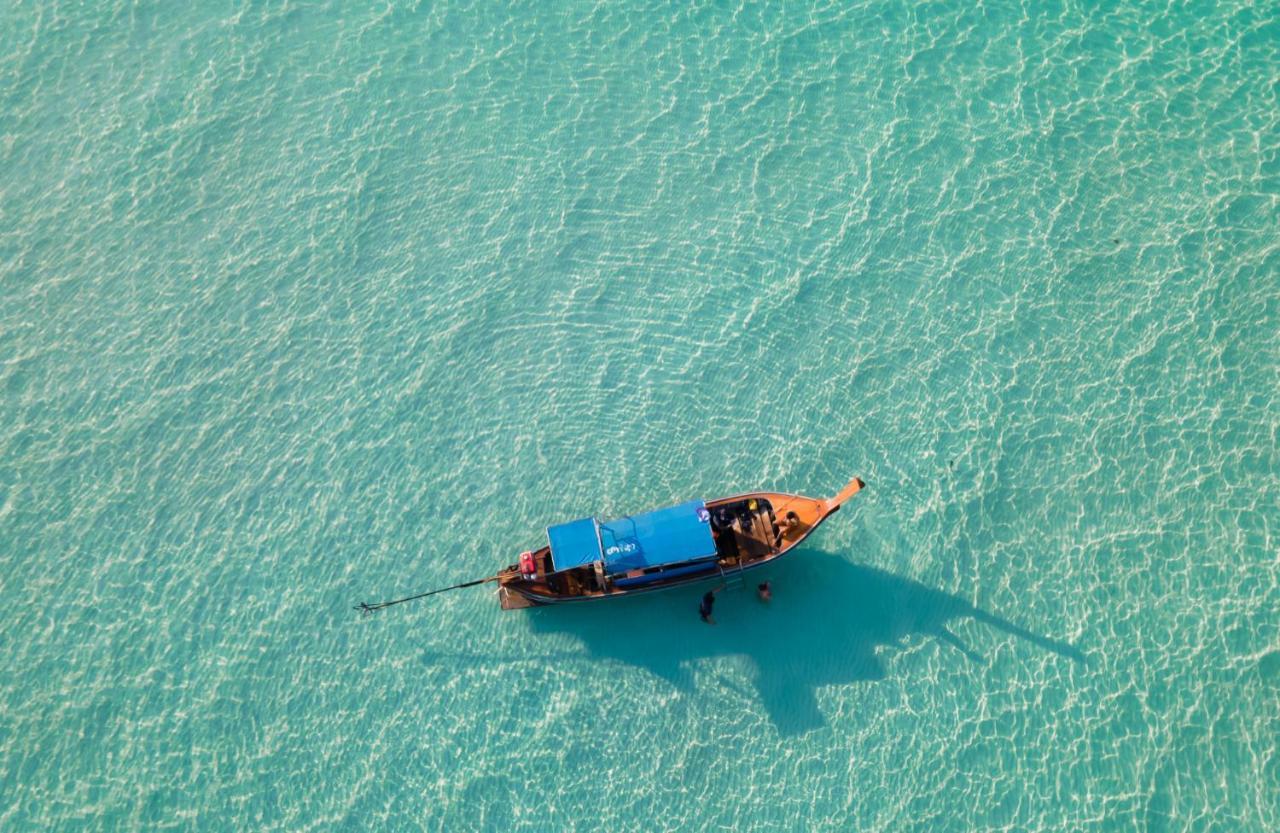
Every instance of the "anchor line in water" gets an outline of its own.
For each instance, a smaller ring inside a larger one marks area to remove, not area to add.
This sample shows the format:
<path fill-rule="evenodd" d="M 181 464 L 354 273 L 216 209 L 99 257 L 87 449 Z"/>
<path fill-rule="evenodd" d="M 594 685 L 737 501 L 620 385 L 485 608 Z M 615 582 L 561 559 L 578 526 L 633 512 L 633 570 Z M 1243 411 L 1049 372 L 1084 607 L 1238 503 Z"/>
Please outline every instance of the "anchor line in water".
<path fill-rule="evenodd" d="M 353 608 L 367 615 L 377 610 L 449 591 L 478 585 L 497 580 L 499 576 L 495 575 L 483 579 L 475 580 L 394 600 L 374 603 L 362 602 Z"/>

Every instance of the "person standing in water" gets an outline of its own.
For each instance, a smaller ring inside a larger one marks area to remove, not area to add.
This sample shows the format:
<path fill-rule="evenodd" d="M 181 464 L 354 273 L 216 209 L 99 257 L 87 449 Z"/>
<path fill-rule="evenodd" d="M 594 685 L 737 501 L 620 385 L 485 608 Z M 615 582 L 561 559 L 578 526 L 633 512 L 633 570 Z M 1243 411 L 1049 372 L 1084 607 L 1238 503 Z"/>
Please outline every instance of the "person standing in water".
<path fill-rule="evenodd" d="M 722 584 L 718 587 L 707 592 L 702 598 L 699 609 L 700 615 L 704 622 L 712 625 L 716 624 L 711 615 L 715 601 L 715 595 L 727 585 Z"/>

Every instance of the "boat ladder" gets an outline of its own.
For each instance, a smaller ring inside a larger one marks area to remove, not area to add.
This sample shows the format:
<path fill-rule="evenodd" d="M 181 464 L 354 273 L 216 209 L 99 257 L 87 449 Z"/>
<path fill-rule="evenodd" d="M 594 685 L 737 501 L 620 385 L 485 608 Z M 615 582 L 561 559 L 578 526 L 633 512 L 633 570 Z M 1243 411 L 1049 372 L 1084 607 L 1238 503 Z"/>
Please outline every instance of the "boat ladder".
<path fill-rule="evenodd" d="M 744 569 L 741 557 L 735 566 L 730 566 L 727 570 L 722 563 L 717 565 L 723 582 L 726 589 L 745 586 L 745 579 L 743 575 Z"/>

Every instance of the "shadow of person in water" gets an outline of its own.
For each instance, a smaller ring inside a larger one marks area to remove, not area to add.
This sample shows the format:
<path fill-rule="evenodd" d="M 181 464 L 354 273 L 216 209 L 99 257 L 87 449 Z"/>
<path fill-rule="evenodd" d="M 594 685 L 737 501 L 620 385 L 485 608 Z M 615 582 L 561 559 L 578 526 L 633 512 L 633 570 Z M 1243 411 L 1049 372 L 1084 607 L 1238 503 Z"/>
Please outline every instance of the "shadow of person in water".
<path fill-rule="evenodd" d="M 949 621 L 968 616 L 1071 660 L 1084 662 L 1084 655 L 1073 646 L 1042 637 L 952 595 L 872 567 L 858 565 L 832 553 L 805 550 L 766 570 L 748 573 L 744 590 L 725 592 L 716 608 L 717 626 L 707 626 L 697 616 L 702 586 L 608 602 L 573 604 L 529 611 L 529 625 L 535 632 L 565 634 L 580 640 L 592 657 L 620 662 L 646 669 L 686 691 L 692 691 L 691 665 L 699 659 L 735 655 L 746 656 L 753 667 L 755 686 L 770 717 L 783 735 L 798 734 L 825 724 L 814 694 L 819 687 L 880 679 L 886 674 L 877 649 L 897 645 L 910 634 L 932 635 L 974 661 L 982 659 L 947 628 Z M 755 600 L 754 581 L 772 578 L 776 591 L 767 606 Z"/>

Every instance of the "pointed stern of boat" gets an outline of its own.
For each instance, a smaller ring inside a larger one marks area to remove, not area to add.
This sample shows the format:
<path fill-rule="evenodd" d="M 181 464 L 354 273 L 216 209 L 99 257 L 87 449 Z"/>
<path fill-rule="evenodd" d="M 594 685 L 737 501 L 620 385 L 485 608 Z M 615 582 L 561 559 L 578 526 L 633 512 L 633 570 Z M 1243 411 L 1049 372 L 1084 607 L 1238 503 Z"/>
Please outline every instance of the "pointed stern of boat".
<path fill-rule="evenodd" d="M 521 609 L 536 606 L 534 602 L 521 593 L 518 592 L 507 586 L 503 586 L 499 588 L 499 597 L 502 610 L 508 610 Z"/>

